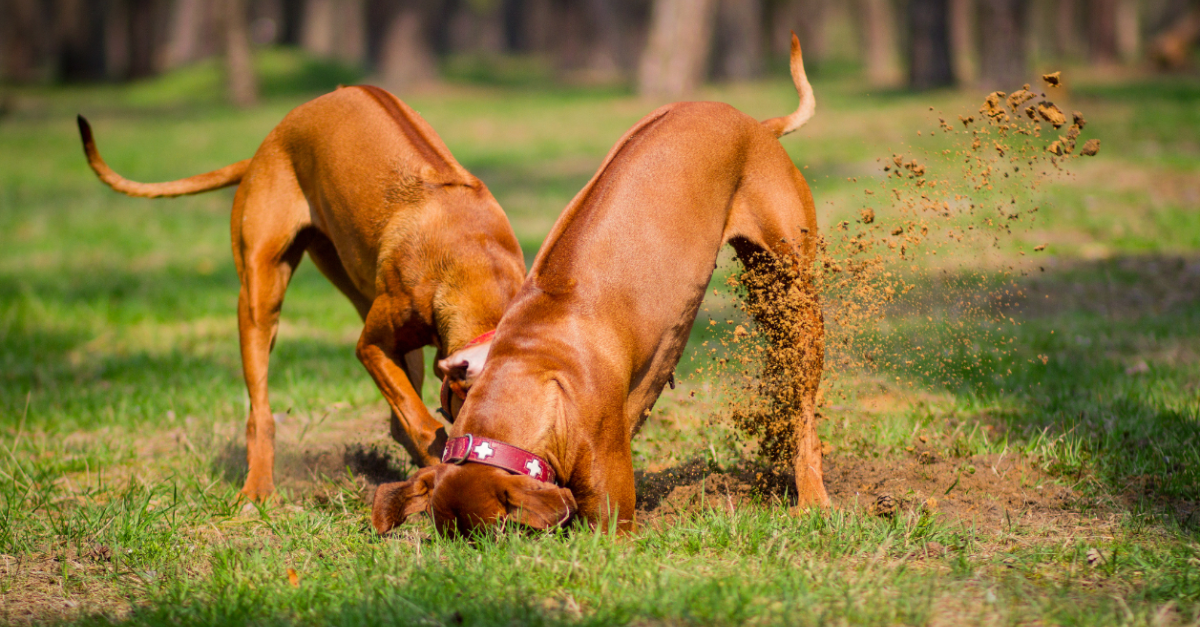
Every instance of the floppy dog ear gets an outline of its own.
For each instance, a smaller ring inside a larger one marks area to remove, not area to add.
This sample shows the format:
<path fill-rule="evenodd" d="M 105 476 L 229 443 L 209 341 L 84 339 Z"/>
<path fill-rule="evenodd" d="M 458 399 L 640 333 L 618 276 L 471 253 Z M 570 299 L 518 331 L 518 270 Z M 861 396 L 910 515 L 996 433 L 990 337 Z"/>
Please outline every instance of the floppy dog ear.
<path fill-rule="evenodd" d="M 572 493 L 569 489 L 559 487 L 522 475 L 512 475 L 504 478 L 502 501 L 506 508 L 509 519 L 539 530 L 560 526 L 568 520 L 577 510 L 577 505 Z"/>
<path fill-rule="evenodd" d="M 444 377 L 456 382 L 464 390 L 469 389 L 481 373 L 489 355 L 492 339 L 461 349 L 436 362 L 436 368 L 442 372 Z"/>
<path fill-rule="evenodd" d="M 373 501 L 372 523 L 379 534 L 383 534 L 406 521 L 409 516 L 428 509 L 431 495 L 438 475 L 436 466 L 421 469 L 411 480 L 378 485 Z"/>

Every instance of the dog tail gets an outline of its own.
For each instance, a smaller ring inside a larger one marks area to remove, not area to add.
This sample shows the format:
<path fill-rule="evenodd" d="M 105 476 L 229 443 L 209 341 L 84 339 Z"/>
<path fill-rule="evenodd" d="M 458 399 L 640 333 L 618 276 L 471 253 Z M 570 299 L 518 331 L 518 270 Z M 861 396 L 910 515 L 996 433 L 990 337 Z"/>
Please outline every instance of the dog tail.
<path fill-rule="evenodd" d="M 243 160 L 210 172 L 174 181 L 159 183 L 142 183 L 129 180 L 116 173 L 102 159 L 95 145 L 90 125 L 81 114 L 77 119 L 85 154 L 89 165 L 101 181 L 117 191 L 130 196 L 147 198 L 170 197 L 193 194 L 210 191 L 239 183 L 247 171 L 251 159 Z"/>
<path fill-rule="evenodd" d="M 793 31 L 791 39 L 790 70 L 800 101 L 798 108 L 790 115 L 765 120 L 761 123 L 779 138 L 796 130 L 806 123 L 813 116 L 815 109 L 815 99 L 812 87 L 808 81 L 804 68 L 800 45 L 797 37 Z"/>

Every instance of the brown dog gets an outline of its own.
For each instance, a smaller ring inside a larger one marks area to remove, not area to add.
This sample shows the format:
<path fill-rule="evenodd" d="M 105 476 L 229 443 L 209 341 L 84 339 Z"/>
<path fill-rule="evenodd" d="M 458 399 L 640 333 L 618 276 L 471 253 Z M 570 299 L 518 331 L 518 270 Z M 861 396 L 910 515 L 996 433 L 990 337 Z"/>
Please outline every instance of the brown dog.
<path fill-rule="evenodd" d="M 622 530 L 632 530 L 635 494 L 630 442 L 679 362 L 722 244 L 732 243 L 740 259 L 751 269 L 773 258 L 802 271 L 793 288 L 809 293 L 800 312 L 805 377 L 797 391 L 802 400 L 794 463 L 800 505 L 828 505 L 815 426 L 815 399 L 823 357 L 823 324 L 811 282 L 802 279 L 816 255 L 817 229 L 815 209 L 808 185 L 777 139 L 804 124 L 814 112 L 813 93 L 804 73 L 799 44 L 793 34 L 791 68 L 801 105 L 794 114 L 760 123 L 724 103 L 677 103 L 660 108 L 641 121 L 616 144 L 595 176 L 564 211 L 542 247 L 525 282 L 496 331 L 487 362 L 461 409 L 444 460 L 454 461 L 420 470 L 412 480 L 380 486 L 374 499 L 373 524 L 382 534 L 414 513 L 431 509 L 439 531 L 465 532 L 509 518 L 537 528 L 559 524 L 576 511 L 593 523 L 617 523 Z M 529 478 L 549 465 L 563 487 Z M 507 446 L 515 462 L 497 463 L 497 450 Z M 459 364 L 443 362 L 442 369 L 463 371 Z"/>
<path fill-rule="evenodd" d="M 273 492 L 274 420 L 268 403 L 267 372 L 285 290 L 305 251 L 328 279 L 352 302 L 365 323 L 356 351 L 391 407 L 391 432 L 422 468 L 437 462 L 445 444 L 445 427 L 431 416 L 419 395 L 424 371 L 421 347 L 433 344 L 442 358 L 495 327 L 524 278 L 523 256 L 507 218 L 485 185 L 459 164 L 429 125 L 403 102 L 379 88 L 362 86 L 340 89 L 296 108 L 269 134 L 253 158 L 204 174 L 167 183 L 145 184 L 125 180 L 106 165 L 95 148 L 88 123 L 80 116 L 79 125 L 89 163 L 101 180 L 126 195 L 154 198 L 199 193 L 239 183 L 232 210 L 232 248 L 241 286 L 238 307 L 239 336 L 250 409 L 246 432 L 249 473 L 241 494 L 258 500 Z"/>

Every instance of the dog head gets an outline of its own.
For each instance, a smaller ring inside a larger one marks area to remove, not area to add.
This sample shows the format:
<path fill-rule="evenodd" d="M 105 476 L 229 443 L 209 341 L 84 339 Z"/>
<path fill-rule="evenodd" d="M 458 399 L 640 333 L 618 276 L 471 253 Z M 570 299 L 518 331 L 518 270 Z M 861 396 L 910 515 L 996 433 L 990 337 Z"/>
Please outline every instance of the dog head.
<path fill-rule="evenodd" d="M 494 527 L 508 521 L 538 530 L 562 526 L 578 509 L 571 491 L 527 476 L 511 474 L 501 469 L 477 463 L 469 463 L 461 465 L 442 464 L 422 469 L 412 478 L 406 481 L 380 485 L 376 490 L 372 512 L 372 523 L 380 535 L 403 523 L 413 514 L 423 511 L 431 511 L 438 533 L 469 536 L 481 530 Z"/>
<path fill-rule="evenodd" d="M 438 361 L 437 367 L 443 375 L 443 385 L 448 393 L 444 394 L 443 403 L 444 409 L 450 413 L 451 417 L 456 417 L 470 388 L 481 374 L 492 345 L 492 339 L 476 344 L 471 344 Z"/>

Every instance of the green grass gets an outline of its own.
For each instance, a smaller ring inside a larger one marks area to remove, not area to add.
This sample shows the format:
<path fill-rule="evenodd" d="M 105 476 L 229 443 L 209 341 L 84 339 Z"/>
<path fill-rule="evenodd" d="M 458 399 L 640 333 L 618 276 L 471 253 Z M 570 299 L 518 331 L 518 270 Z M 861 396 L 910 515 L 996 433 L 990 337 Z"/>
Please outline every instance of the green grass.
<path fill-rule="evenodd" d="M 943 247 L 937 257 L 920 257 L 919 287 L 866 335 L 876 353 L 873 368 L 843 367 L 831 357 L 822 431 L 832 465 L 904 467 L 922 446 L 946 462 L 935 497 L 952 500 L 956 473 L 990 473 L 984 461 L 1011 455 L 1029 463 L 1028 490 L 1070 489 L 1071 499 L 1054 510 L 1013 506 L 975 521 L 905 500 L 894 520 L 870 516 L 850 494 L 830 513 L 790 512 L 786 494 L 762 490 L 734 510 L 694 508 L 621 539 L 581 529 L 535 536 L 510 531 L 470 543 L 438 538 L 425 518 L 382 540 L 369 529 L 368 482 L 407 472 L 403 454 L 387 437 L 383 401 L 353 354 L 360 324 L 351 306 L 307 263 L 288 292 L 271 371 L 272 405 L 280 420 L 280 501 L 247 509 L 234 498 L 246 471 L 241 426 L 247 412 L 236 339 L 236 279 L 228 248 L 229 191 L 167 201 L 125 199 L 98 184 L 81 156 L 73 115 L 88 115 L 108 163 L 132 179 L 166 181 L 246 158 L 286 111 L 336 83 L 362 80 L 352 72 L 279 51 L 261 57 L 265 102 L 245 112 L 221 104 L 219 68 L 205 64 L 138 85 L 12 90 L 13 111 L 0 120 L 0 622 L 163 624 L 1107 624 L 1188 625 L 1200 620 L 1200 128 L 1194 78 L 1080 82 L 1060 104 L 1087 112 L 1090 132 L 1104 141 L 1101 155 L 1021 197 L 1042 208 L 988 252 Z M 425 116 L 463 164 L 487 183 L 507 212 L 530 258 L 555 219 L 623 131 L 657 105 L 613 88 L 547 88 L 536 62 L 511 61 L 501 80 L 482 80 L 497 68 L 461 58 L 449 70 L 465 82 L 401 96 Z M 811 181 L 823 228 L 854 218 L 891 153 L 935 153 L 960 139 L 927 131 L 978 108 L 981 93 L 866 94 L 855 76 L 829 71 L 815 75 L 819 114 L 807 128 L 782 142 Z M 666 395 L 634 445 L 636 467 L 649 474 L 699 460 L 706 471 L 733 472 L 740 454 L 708 416 L 720 404 L 701 344 L 720 339 L 733 315 L 725 293 L 707 303 L 680 371 L 681 389 Z M 785 77 L 710 89 L 702 94 L 763 118 L 792 110 L 795 96 Z M 958 296 L 985 302 L 1003 288 L 1020 289 L 1023 297 L 964 316 L 953 304 Z"/>

